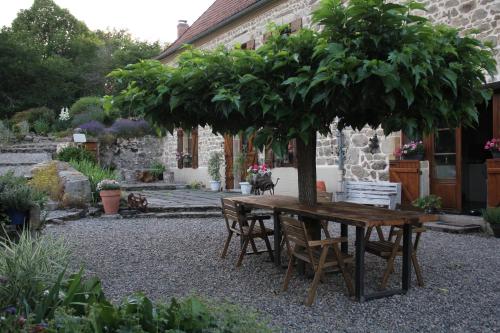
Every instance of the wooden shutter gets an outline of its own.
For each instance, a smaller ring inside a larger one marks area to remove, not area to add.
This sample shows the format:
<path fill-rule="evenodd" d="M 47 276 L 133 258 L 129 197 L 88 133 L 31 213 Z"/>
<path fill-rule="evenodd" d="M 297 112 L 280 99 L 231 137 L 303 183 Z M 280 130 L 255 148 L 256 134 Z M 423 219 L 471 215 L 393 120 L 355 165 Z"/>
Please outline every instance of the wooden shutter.
<path fill-rule="evenodd" d="M 182 129 L 178 129 L 177 132 L 177 153 L 179 154 L 183 154 L 183 131 Z M 184 168 L 183 167 L 183 160 L 181 157 L 177 162 L 177 167 L 180 169 Z"/>
<path fill-rule="evenodd" d="M 194 128 L 191 133 L 191 143 L 192 147 L 191 149 L 192 161 L 192 167 L 193 169 L 197 169 L 198 167 L 198 128 Z"/>
<path fill-rule="evenodd" d="M 289 24 L 291 33 L 294 33 L 298 31 L 302 28 L 302 18 L 299 18 L 293 21 Z"/>
<path fill-rule="evenodd" d="M 270 32 L 266 32 L 263 36 L 263 42 L 265 43 L 272 35 L 272 33 Z"/>
<path fill-rule="evenodd" d="M 224 144 L 225 166 L 226 164 L 225 171 L 225 179 L 226 189 L 233 189 L 234 187 L 233 161 L 233 136 L 230 134 L 225 134 L 224 137 Z"/>
<path fill-rule="evenodd" d="M 493 117 L 493 137 L 496 138 L 500 138 L 500 92 L 496 92 L 493 97 L 492 105 Z"/>
<path fill-rule="evenodd" d="M 487 162 L 487 207 L 500 207 L 500 159 L 488 159 Z"/>
<path fill-rule="evenodd" d="M 402 195 L 401 205 L 405 207 L 410 207 L 413 201 L 419 198 L 420 194 L 420 161 L 414 160 L 395 160 L 390 162 L 390 169 L 389 167 L 390 181 L 392 182 L 401 183 Z"/>

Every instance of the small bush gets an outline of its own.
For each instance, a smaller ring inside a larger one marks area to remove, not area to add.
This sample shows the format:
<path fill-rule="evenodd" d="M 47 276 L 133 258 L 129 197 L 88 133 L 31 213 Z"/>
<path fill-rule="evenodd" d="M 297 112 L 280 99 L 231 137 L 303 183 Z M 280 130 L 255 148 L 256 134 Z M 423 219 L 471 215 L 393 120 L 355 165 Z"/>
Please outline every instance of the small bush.
<path fill-rule="evenodd" d="M 77 127 L 81 129 L 85 132 L 85 133 L 90 135 L 97 136 L 101 135 L 105 132 L 105 128 L 103 124 L 101 122 L 92 120 L 94 121 L 87 122 Z"/>
<path fill-rule="evenodd" d="M 109 132 L 113 134 L 118 137 L 127 138 L 139 137 L 147 135 L 152 133 L 152 130 L 149 124 L 144 120 L 117 119 L 109 129 Z"/>
<path fill-rule="evenodd" d="M 51 199 L 55 201 L 59 201 L 63 193 L 62 186 L 58 175 L 57 164 L 56 162 L 52 162 L 46 166 L 39 168 L 35 170 L 32 178 L 29 183 L 33 188 L 39 191 L 47 194 Z"/>
<path fill-rule="evenodd" d="M 69 120 L 65 120 L 57 119 L 52 125 L 52 126 L 51 130 L 54 132 L 58 132 L 65 131 L 72 128 L 71 122 Z"/>
<path fill-rule="evenodd" d="M 4 283 L 0 283 L 0 309 L 9 306 L 34 308 L 37 303 L 42 302 L 44 295 L 44 291 L 55 282 L 68 262 L 68 250 L 63 241 L 47 237 L 35 238 L 31 237 L 29 232 L 25 232 L 20 237 L 17 243 L 9 240 L 0 240 L 0 275 L 7 281 Z"/>
<path fill-rule="evenodd" d="M 98 165 L 93 162 L 86 160 L 80 161 L 70 161 L 70 164 L 77 170 L 89 178 L 92 193 L 93 201 L 97 202 L 98 197 L 97 192 L 97 184 L 101 181 L 105 179 L 113 179 L 118 180 L 118 176 L 116 172 L 110 169 L 106 168 L 102 168 Z"/>
<path fill-rule="evenodd" d="M 67 147 L 62 149 L 57 155 L 57 159 L 61 161 L 69 162 L 72 160 L 78 162 L 85 160 L 90 161 L 95 163 L 97 161 L 96 160 L 93 154 L 86 150 L 80 147 L 76 147 L 70 146 L 72 147 Z"/>
<path fill-rule="evenodd" d="M 34 122 L 32 127 L 35 133 L 41 135 L 46 135 L 50 132 L 51 128 L 51 124 L 50 123 L 43 119 L 39 119 Z"/>
<path fill-rule="evenodd" d="M 7 124 L 2 121 L 0 121 L 0 144 L 7 144 L 13 141 L 15 137 L 13 132 L 11 131 L 7 125 Z"/>
<path fill-rule="evenodd" d="M 49 124 L 49 128 L 56 120 L 56 115 L 55 111 L 46 107 L 39 107 L 37 108 L 33 108 L 23 111 L 16 113 L 12 118 L 13 123 L 19 123 L 23 121 L 28 122 L 32 129 L 36 121 L 44 121 Z"/>
<path fill-rule="evenodd" d="M 14 124 L 12 130 L 14 135 L 18 140 L 22 139 L 27 135 L 29 134 L 30 126 L 28 122 L 27 121 L 23 121 L 19 123 Z"/>
<path fill-rule="evenodd" d="M 500 224 L 500 207 L 496 207 L 494 208 L 488 208 L 483 210 L 482 213 L 483 219 L 487 222 L 491 224 Z"/>
<path fill-rule="evenodd" d="M 76 115 L 71 122 L 71 124 L 73 128 L 80 127 L 84 124 L 86 124 L 92 122 L 97 122 L 102 123 L 104 120 L 104 115 L 102 111 L 90 111 L 88 112 Z"/>
<path fill-rule="evenodd" d="M 92 112 L 98 112 L 102 114 L 104 113 L 102 104 L 102 100 L 100 97 L 92 96 L 83 97 L 76 101 L 71 107 L 69 111 L 71 117 L 73 117 L 80 114 Z"/>
<path fill-rule="evenodd" d="M 163 175 L 163 174 L 166 170 L 166 168 L 162 163 L 158 161 L 154 161 L 151 165 L 151 172 L 154 177 L 158 178 Z"/>

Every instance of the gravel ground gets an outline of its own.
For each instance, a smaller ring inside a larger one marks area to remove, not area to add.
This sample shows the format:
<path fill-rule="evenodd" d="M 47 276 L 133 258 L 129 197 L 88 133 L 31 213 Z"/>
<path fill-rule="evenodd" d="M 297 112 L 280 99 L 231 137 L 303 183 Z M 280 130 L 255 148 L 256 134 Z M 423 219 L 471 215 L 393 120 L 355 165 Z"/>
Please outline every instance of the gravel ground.
<path fill-rule="evenodd" d="M 172 219 L 168 220 L 148 219 L 131 220 L 87 219 L 49 226 L 45 233 L 65 237 L 70 243 L 73 251 L 74 265 L 84 265 L 89 273 L 98 275 L 102 280 L 106 294 L 115 301 L 134 291 L 143 291 L 154 300 L 167 300 L 173 296 L 179 297 L 195 294 L 207 298 L 224 300 L 259 310 L 280 332 L 500 332 L 500 240 L 482 235 L 456 235 L 429 231 L 424 234 L 419 250 L 419 258 L 426 281 L 424 289 L 414 286 L 406 296 L 396 296 L 360 304 L 348 299 L 342 278 L 338 274 L 328 275 L 326 283 L 320 284 L 315 304 L 309 308 L 302 305 L 311 280 L 294 274 L 288 292 L 279 292 L 285 271 L 274 266 L 265 255 L 246 257 L 240 269 L 235 269 L 238 251 L 234 240 L 226 260 L 218 258 L 227 232 L 222 218 L 206 219 Z M 376 289 L 386 263 L 377 257 L 366 254 L 367 290 Z M 393 274 L 391 282 L 395 287 L 399 281 L 399 274 Z M 397 273 L 402 268 L 398 260 Z M 350 229 L 350 238 L 355 233 Z"/>

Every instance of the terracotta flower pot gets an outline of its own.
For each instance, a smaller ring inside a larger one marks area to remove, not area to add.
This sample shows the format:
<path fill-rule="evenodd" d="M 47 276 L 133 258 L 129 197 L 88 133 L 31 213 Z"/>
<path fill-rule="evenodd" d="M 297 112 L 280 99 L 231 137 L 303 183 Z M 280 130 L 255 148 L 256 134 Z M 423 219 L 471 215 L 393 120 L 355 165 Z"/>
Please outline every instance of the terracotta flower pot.
<path fill-rule="evenodd" d="M 110 215 L 117 214 L 119 209 L 121 194 L 121 190 L 103 190 L 99 192 L 101 197 L 104 209 L 105 214 Z"/>

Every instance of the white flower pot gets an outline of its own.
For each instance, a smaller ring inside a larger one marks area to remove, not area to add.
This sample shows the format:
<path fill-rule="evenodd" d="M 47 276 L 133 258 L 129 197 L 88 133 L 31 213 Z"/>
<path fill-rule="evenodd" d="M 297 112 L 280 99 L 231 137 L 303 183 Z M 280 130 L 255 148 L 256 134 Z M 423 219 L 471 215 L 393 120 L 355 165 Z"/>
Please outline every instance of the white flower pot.
<path fill-rule="evenodd" d="M 210 185 L 211 191 L 219 191 L 221 186 L 221 182 L 219 181 L 210 181 Z"/>
<path fill-rule="evenodd" d="M 241 193 L 244 195 L 249 195 L 251 194 L 252 186 L 249 182 L 240 182 Z"/>

